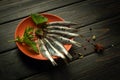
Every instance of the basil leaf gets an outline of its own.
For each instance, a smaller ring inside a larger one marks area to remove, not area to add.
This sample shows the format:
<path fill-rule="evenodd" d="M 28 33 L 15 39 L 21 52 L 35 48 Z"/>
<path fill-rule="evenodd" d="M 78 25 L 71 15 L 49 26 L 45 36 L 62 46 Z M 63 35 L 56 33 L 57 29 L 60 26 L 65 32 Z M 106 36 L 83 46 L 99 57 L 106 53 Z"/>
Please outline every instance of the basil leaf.
<path fill-rule="evenodd" d="M 47 22 L 49 20 L 47 18 L 41 15 L 37 14 L 31 14 L 31 17 L 35 24 L 37 25 Z"/>

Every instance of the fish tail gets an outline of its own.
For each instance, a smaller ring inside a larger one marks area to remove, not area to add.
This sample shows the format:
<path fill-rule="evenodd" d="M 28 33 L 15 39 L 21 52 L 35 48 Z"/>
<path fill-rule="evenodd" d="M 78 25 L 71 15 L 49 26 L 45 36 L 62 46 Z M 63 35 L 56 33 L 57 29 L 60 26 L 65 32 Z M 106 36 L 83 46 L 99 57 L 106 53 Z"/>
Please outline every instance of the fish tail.
<path fill-rule="evenodd" d="M 51 62 L 53 66 L 56 66 L 58 64 L 52 59 L 53 60 L 50 59 Z"/>
<path fill-rule="evenodd" d="M 67 58 L 62 54 L 63 55 L 60 55 L 63 60 Z"/>
<path fill-rule="evenodd" d="M 67 59 L 63 59 L 66 64 L 68 64 L 68 63 Z"/>
<path fill-rule="evenodd" d="M 71 54 L 66 54 L 67 58 L 68 57 L 71 61 L 73 57 L 72 58 Z"/>
<path fill-rule="evenodd" d="M 78 47 L 82 47 L 82 44 L 78 42 L 77 42 L 74 44 Z"/>
<path fill-rule="evenodd" d="M 79 36 L 78 37 L 82 38 L 86 36 L 84 36 L 79 34 Z"/>

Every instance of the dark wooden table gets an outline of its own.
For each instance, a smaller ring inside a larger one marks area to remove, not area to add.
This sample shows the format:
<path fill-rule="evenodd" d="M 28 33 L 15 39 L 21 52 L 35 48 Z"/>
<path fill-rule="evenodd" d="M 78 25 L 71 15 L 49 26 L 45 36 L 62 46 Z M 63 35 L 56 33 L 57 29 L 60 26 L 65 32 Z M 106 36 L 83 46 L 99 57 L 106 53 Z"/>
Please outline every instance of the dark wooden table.
<path fill-rule="evenodd" d="M 20 0 L 0 0 L 0 80 L 120 80 L 120 1 L 118 0 Z M 15 43 L 8 43 L 8 40 L 14 39 L 14 34 L 17 24 L 24 18 L 31 14 L 32 13 L 50 13 L 55 14 L 65 19 L 66 20 L 76 22 L 80 24 L 81 25 L 77 26 L 77 27 L 79 31 L 78 33 L 83 35 L 87 37 L 81 39 L 76 37 L 75 40 L 79 42 L 81 42 L 86 46 L 86 50 L 83 48 L 79 48 L 73 45 L 69 52 L 74 56 L 73 60 L 69 62 L 69 64 L 65 64 L 60 60 L 56 61 L 60 64 L 54 68 L 49 61 L 41 61 L 32 59 L 23 54 L 17 47 Z M 91 35 L 96 35 L 96 39 L 95 43 L 99 43 L 103 45 L 105 50 L 101 53 L 95 52 L 94 48 L 95 47 L 85 40 L 85 39 L 91 37 Z M 79 53 L 83 53 L 84 56 L 81 60 Z M 91 28 L 92 29 L 92 33 L 88 30 Z"/>

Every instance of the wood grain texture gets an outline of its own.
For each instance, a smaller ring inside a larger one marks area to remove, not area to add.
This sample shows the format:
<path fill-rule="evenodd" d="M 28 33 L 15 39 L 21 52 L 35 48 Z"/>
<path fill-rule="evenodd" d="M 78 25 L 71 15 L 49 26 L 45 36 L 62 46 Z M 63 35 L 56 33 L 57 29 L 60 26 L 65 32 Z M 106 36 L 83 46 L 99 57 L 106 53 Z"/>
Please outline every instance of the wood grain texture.
<path fill-rule="evenodd" d="M 16 3 L 20 2 L 18 1 L 20 0 L 0 0 L 0 6 L 4 6 L 9 5 Z M 25 1 L 29 1 L 27 0 L 21 0 L 21 2 Z"/>
<path fill-rule="evenodd" d="M 15 32 L 15 30 L 18 23 L 20 22 L 22 19 L 19 20 L 16 20 L 9 23 L 4 24 L 0 25 L 0 33 L 2 34 L 0 36 L 2 38 L 0 39 L 3 43 L 2 42 L 0 47 L 0 52 L 4 52 L 4 51 L 7 51 L 10 50 L 16 47 L 15 43 L 8 43 L 8 41 L 14 39 L 14 32 Z M 67 1 L 66 2 L 62 4 L 62 2 L 59 5 L 53 6 L 52 7 L 49 7 L 50 10 L 51 8 L 55 8 L 56 6 L 60 6 L 61 5 L 61 6 L 69 3 L 72 3 L 73 1 L 71 2 L 70 1 Z M 44 6 L 45 4 L 48 5 L 47 3 L 49 2 L 49 1 L 48 2 L 44 2 Z M 56 4 L 56 2 L 58 2 L 59 3 L 59 1 L 55 1 L 55 4 Z M 52 3 L 50 2 L 50 4 L 49 5 L 53 4 L 53 2 Z M 3 18 L 0 18 L 0 19 L 3 19 Z M 34 8 L 32 8 L 33 10 Z M 47 10 L 48 8 L 46 8 Z M 43 11 L 44 9 L 42 9 Z M 17 13 L 19 13 L 18 11 Z M 24 15 L 26 15 L 25 13 Z M 16 16 L 15 18 L 17 18 Z M 32 2 L 31 2 L 32 5 Z M 8 20 L 8 17 L 7 17 Z M 41 7 L 41 8 L 43 8 Z M 0 21 L 2 21 L 0 20 Z M 10 45 L 8 46 L 8 45 Z M 30 6 L 30 5 L 29 5 Z M 27 6 L 28 7 L 28 6 Z M 31 9 L 31 8 L 30 8 Z M 30 14 L 30 13 L 29 13 Z M 5 15 L 6 15 L 6 14 Z M 5 18 L 5 17 L 4 17 Z M 10 18 L 11 19 L 11 18 Z M 5 20 L 5 19 L 4 19 Z M 3 34 L 4 33 L 4 34 Z"/>
<path fill-rule="evenodd" d="M 120 26 L 119 28 L 120 22 L 120 4 L 119 0 L 63 0 L 65 1 L 57 0 L 36 0 L 36 2 L 33 0 L 23 0 L 20 2 L 17 0 L 10 0 L 9 2 L 5 2 L 9 0 L 0 0 L 0 5 L 3 7 L 0 7 L 0 12 L 1 10 L 0 17 L 0 80 L 57 80 L 109 80 L 119 80 L 120 68 L 119 69 L 120 63 L 120 51 L 119 53 L 120 47 Z M 51 61 L 41 61 L 32 59 L 26 56 L 16 47 L 15 43 L 10 43 L 6 42 L 14 38 L 14 32 L 17 25 L 24 17 L 28 16 L 31 12 L 35 13 L 36 12 L 46 12 L 55 14 L 62 17 L 66 20 L 76 22 L 80 24 L 80 25 L 76 27 L 79 31 L 77 32 L 85 37 L 81 39 L 81 38 L 76 37 L 75 40 L 85 45 L 87 49 L 85 51 L 83 48 L 79 48 L 73 45 L 69 52 L 74 56 L 73 61 L 72 61 L 67 65 L 66 66 L 62 59 L 57 60 L 60 66 L 55 67 L 54 68 L 50 62 Z M 105 48 L 105 50 L 102 54 L 94 52 L 94 47 L 86 41 L 84 40 L 92 35 L 88 29 L 92 28 L 93 34 L 97 36 L 96 42 L 99 43 L 103 44 Z M 78 53 L 82 53 L 86 56 L 82 59 L 80 59 Z M 14 15 L 11 14 L 16 14 Z"/>
<path fill-rule="evenodd" d="M 119 25 L 120 25 L 119 23 L 120 19 L 119 20 L 120 16 L 116 16 L 116 17 L 109 19 L 99 22 L 98 22 L 94 24 L 89 25 L 81 28 L 79 28 L 79 32 L 78 33 L 86 37 L 81 38 L 77 37 L 76 39 L 75 37 L 75 40 L 81 43 L 86 46 L 86 50 L 85 50 L 82 48 L 80 48 L 73 46 L 71 50 L 73 53 L 77 53 L 80 52 L 85 54 L 83 55 L 87 55 L 90 54 L 94 52 L 94 48 L 93 45 L 92 45 L 85 39 L 88 39 L 92 37 L 92 35 L 95 35 L 96 37 L 96 41 L 93 41 L 91 40 L 92 43 L 98 43 L 102 44 L 105 48 L 111 47 L 112 45 L 120 43 L 120 36 L 118 35 L 120 31 Z M 91 28 L 93 29 L 92 32 L 92 34 L 89 29 Z"/>
<path fill-rule="evenodd" d="M 49 11 L 49 13 L 57 14 L 58 15 L 62 17 L 66 20 L 76 22 L 80 24 L 80 27 L 82 27 L 98 22 L 108 18 L 115 17 L 113 16 L 119 15 L 120 11 L 119 8 L 120 10 L 120 4 L 119 0 L 116 4 L 116 1 L 112 0 L 106 1 L 108 0 L 89 0 L 79 3 L 77 3 L 73 5 L 68 6 L 58 9 L 57 9 L 53 11 Z"/>
<path fill-rule="evenodd" d="M 46 75 L 51 76 L 49 72 L 47 74 L 47 70 L 48 71 L 52 72 L 53 69 L 53 74 L 57 74 L 56 75 L 59 77 L 61 76 L 60 80 L 61 79 L 65 77 L 65 76 L 61 74 L 63 73 L 58 71 L 62 69 L 64 68 L 57 68 L 57 69 L 54 70 L 55 67 L 52 67 L 51 63 L 48 61 L 38 61 L 30 58 L 26 56 L 21 52 L 17 49 L 13 49 L 13 50 L 6 52 L 5 52 L 2 54 L 0 54 L 0 71 L 1 75 L 0 78 L 3 79 L 13 80 L 20 79 L 31 76 L 32 75 L 39 73 L 43 73 L 43 78 L 47 77 Z M 114 46 L 118 45 L 120 43 L 119 40 L 120 39 L 119 35 L 119 31 L 118 26 L 120 22 L 119 21 L 120 16 L 117 16 L 117 17 L 96 23 L 97 24 L 90 25 L 79 29 L 83 30 L 82 31 L 82 34 L 87 35 L 89 35 L 90 34 L 86 31 L 91 27 L 92 27 L 94 31 L 94 28 L 98 30 L 101 29 L 108 28 L 111 30 L 104 35 L 104 33 L 100 33 L 98 32 L 97 34 L 98 36 L 99 34 L 97 42 L 98 41 L 103 44 L 104 42 L 104 47 L 107 48 L 107 47 L 112 49 L 111 43 L 112 44 L 114 44 Z M 89 63 L 93 62 L 88 60 L 89 58 L 86 56 L 88 56 L 95 55 L 91 57 L 90 58 L 94 58 L 91 60 L 93 60 L 96 55 L 98 56 L 96 59 L 98 58 L 98 62 L 99 60 L 103 61 L 100 59 L 99 58 L 101 57 L 94 53 L 94 51 L 93 47 L 91 45 L 84 42 L 86 45 L 87 46 L 88 46 L 86 51 L 85 52 L 82 48 L 78 48 L 74 46 L 73 46 L 70 51 L 71 54 L 74 55 L 74 60 L 79 58 L 78 54 L 80 52 L 85 54 L 86 55 L 85 58 L 82 58 L 86 61 L 87 60 L 89 61 L 88 64 Z M 78 67 L 82 66 L 84 66 L 86 63 L 80 64 L 80 66 L 78 66 L 77 65 L 78 65 L 75 60 L 68 65 L 68 66 L 65 71 L 62 71 L 65 73 L 70 64 L 71 66 L 69 69 L 75 73 L 74 76 L 70 76 L 73 78 L 75 78 L 79 77 L 78 80 L 80 77 L 76 75 L 78 75 L 82 74 L 82 72 L 78 74 L 76 70 L 78 69 L 82 70 L 83 69 L 82 68 L 86 69 L 83 67 L 80 68 Z M 109 56 L 110 55 L 114 57 L 118 57 L 115 55 L 115 56 L 113 55 L 115 50 L 112 51 L 114 52 L 109 52 Z M 88 69 L 92 67 L 89 65 L 85 67 Z M 72 63 L 73 63 L 75 62 L 75 66 L 74 66 L 73 64 L 74 69 L 72 68 Z M 58 61 L 58 64 L 59 62 L 61 66 L 63 61 L 62 62 Z M 117 52 L 118 56 L 119 51 L 118 50 L 120 49 L 117 49 L 117 51 L 115 53 Z M 67 79 L 70 75 L 68 74 L 66 78 L 64 79 Z M 57 78 L 52 75 L 54 79 Z M 99 37 L 103 37 L 101 38 L 99 40 Z M 103 58 L 104 56 L 106 54 L 103 54 Z M 47 78 L 48 80 L 50 79 L 49 77 Z M 78 68 L 75 68 L 76 65 Z M 55 70 L 58 72 L 55 73 Z M 87 54 L 91 54 L 91 55 L 87 55 Z M 80 61 L 83 59 L 79 59 Z M 46 72 L 45 74 L 44 76 L 44 72 Z M 8 77 L 5 76 L 8 75 Z M 34 78 L 30 79 L 32 80 Z M 106 55 L 107 56 L 108 52 Z M 105 59 L 107 59 L 106 57 Z M 83 76 L 85 76 L 84 74 Z M 9 70 L 10 69 L 12 70 Z M 60 74 L 62 75 L 59 75 Z"/>
<path fill-rule="evenodd" d="M 36 74 L 40 72 L 48 71 L 49 70 L 54 69 L 54 68 L 50 62 L 51 61 L 47 61 L 35 60 L 24 55 L 17 49 L 16 49 L 14 50 L 13 50 L 6 52 L 5 53 L 0 55 L 1 56 L 0 61 L 0 80 L 16 80 L 21 79 L 25 77 L 27 77 L 31 75 Z M 59 66 L 59 64 L 62 65 L 66 63 L 63 63 L 63 60 L 59 60 L 57 61 Z M 7 78 L 6 76 L 7 74 Z"/>
<path fill-rule="evenodd" d="M 107 49 L 106 49 L 103 55 L 99 55 L 95 54 L 90 55 L 82 59 L 79 59 L 70 63 L 68 66 L 64 66 L 55 68 L 52 70 L 38 74 L 32 76 L 25 79 L 23 80 L 42 80 L 40 79 L 49 80 L 57 80 L 55 79 L 60 80 L 90 80 L 88 79 L 93 80 L 119 80 L 120 78 L 118 74 L 120 74 L 120 67 L 119 69 L 120 63 L 120 52 L 119 54 L 120 45 L 118 45 L 111 48 Z"/>
<path fill-rule="evenodd" d="M 0 7 L 0 24 L 3 24 L 14 20 L 23 18 L 31 14 L 32 13 L 44 12 L 49 11 L 49 10 L 58 8 L 64 6 L 68 5 L 82 1 L 83 0 L 61 0 L 63 1 L 59 0 L 35 0 L 37 1 L 32 0 L 26 1 L 27 0 L 23 1 L 19 1 L 19 4 L 17 1 L 15 4 L 11 5 L 8 4 L 8 5 Z"/>
<path fill-rule="evenodd" d="M 102 0 L 98 1 L 100 0 L 94 1 L 88 1 L 90 0 L 78 3 L 68 6 L 54 10 L 48 12 L 48 13 L 52 13 L 57 15 L 60 16 L 66 20 L 76 22 L 80 24 L 81 25 L 77 27 L 83 27 L 97 22 L 101 21 L 105 19 L 108 19 L 117 15 L 119 15 L 119 11 L 120 12 L 118 8 L 119 8 L 119 3 L 115 3 L 114 1 L 107 1 L 103 3 L 103 1 Z M 2 42 L 6 42 L 5 43 L 1 43 L 0 50 L 0 52 L 4 52 L 5 51 L 16 47 L 14 43 L 7 43 L 7 41 L 13 39 L 15 29 L 17 25 L 20 22 L 21 18 L 20 20 L 12 21 L 12 22 L 0 25 L 0 33 L 3 35 L 0 35 L 1 39 Z M 96 3 L 96 5 L 100 5 L 99 6 L 101 5 L 102 7 L 107 5 L 107 8 L 103 10 L 103 8 L 94 6 L 91 4 Z M 113 9 L 116 8 L 118 9 Z M 10 46 L 7 45 L 9 44 Z M 5 31 L 4 29 L 5 27 Z M 102 12 L 99 12 L 100 11 Z M 5 34 L 2 34 L 3 33 Z"/>

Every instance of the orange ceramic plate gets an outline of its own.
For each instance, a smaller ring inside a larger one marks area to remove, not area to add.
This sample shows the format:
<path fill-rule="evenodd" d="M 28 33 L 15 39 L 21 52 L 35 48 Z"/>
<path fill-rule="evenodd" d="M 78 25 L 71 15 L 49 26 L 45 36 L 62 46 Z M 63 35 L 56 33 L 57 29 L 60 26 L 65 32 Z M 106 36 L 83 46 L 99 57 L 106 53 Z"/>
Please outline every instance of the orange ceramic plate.
<path fill-rule="evenodd" d="M 21 36 L 23 35 L 26 28 L 27 27 L 31 26 L 35 27 L 35 25 L 30 16 L 26 18 L 21 21 L 18 25 L 15 32 L 15 38 L 18 36 L 22 37 Z M 26 55 L 32 58 L 40 60 L 49 60 L 40 54 L 38 54 L 33 51 L 29 50 L 27 46 L 20 44 L 22 43 L 16 42 L 17 45 L 20 50 Z M 48 18 L 48 22 L 59 21 L 63 21 L 65 20 L 60 17 L 52 14 L 44 13 L 42 14 L 40 14 Z M 64 45 L 64 46 L 67 50 L 68 51 L 69 51 L 72 45 Z M 57 59 L 58 57 L 53 56 L 54 59 Z"/>

